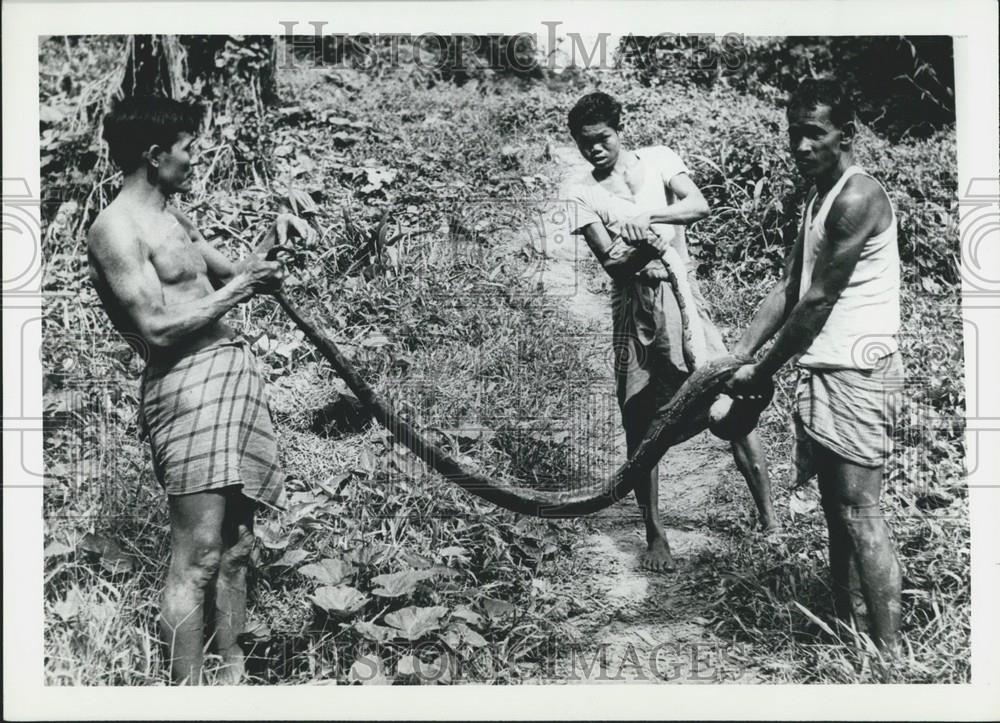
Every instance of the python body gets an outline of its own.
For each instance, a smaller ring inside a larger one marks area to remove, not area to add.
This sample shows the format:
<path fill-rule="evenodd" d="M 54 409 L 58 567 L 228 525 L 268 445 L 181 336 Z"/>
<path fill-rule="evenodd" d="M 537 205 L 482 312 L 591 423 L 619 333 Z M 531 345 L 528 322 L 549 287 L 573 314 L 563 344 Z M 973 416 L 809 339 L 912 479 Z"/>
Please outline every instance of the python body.
<path fill-rule="evenodd" d="M 499 506 L 523 514 L 550 518 L 583 516 L 599 511 L 624 498 L 634 487 L 636 477 L 649 472 L 670 447 L 694 436 L 708 427 L 720 438 L 731 439 L 745 435 L 754 427 L 773 394 L 773 387 L 763 390 L 760 396 L 736 400 L 720 397 L 724 384 L 735 370 L 746 363 L 746 359 L 731 355 L 716 359 L 696 368 L 668 403 L 659 409 L 645 437 L 633 455 L 607 481 L 595 481 L 583 488 L 566 491 L 537 490 L 521 486 L 501 484 L 477 472 L 465 469 L 456 459 L 429 441 L 393 410 L 357 372 L 331 339 L 303 315 L 282 293 L 275 295 L 282 308 L 379 422 L 402 444 L 441 475 L 470 493 Z M 685 330 L 685 358 L 694 361 L 694 355 L 689 346 L 690 317 L 678 289 L 677 279 L 669 264 L 664 262 L 672 287 L 681 307 Z M 270 259 L 285 248 L 274 246 L 267 254 Z"/>

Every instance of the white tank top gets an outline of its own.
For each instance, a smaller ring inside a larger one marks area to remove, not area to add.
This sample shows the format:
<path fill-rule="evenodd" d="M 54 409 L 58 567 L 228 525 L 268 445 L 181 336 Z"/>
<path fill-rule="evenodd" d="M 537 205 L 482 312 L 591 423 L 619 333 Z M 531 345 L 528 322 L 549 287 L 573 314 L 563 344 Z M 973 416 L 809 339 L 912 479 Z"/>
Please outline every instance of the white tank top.
<path fill-rule="evenodd" d="M 866 241 L 853 273 L 820 332 L 798 361 L 799 366 L 810 368 L 834 368 L 873 369 L 881 358 L 898 350 L 897 336 L 900 325 L 900 266 L 897 239 L 897 219 L 893 208 L 888 229 Z M 816 215 L 811 215 L 815 198 L 809 203 L 803 221 L 805 228 L 799 299 L 804 296 L 811 283 L 817 253 L 826 240 L 825 224 L 830 208 L 849 178 L 856 174 L 868 175 L 858 165 L 849 166 L 827 195 Z"/>

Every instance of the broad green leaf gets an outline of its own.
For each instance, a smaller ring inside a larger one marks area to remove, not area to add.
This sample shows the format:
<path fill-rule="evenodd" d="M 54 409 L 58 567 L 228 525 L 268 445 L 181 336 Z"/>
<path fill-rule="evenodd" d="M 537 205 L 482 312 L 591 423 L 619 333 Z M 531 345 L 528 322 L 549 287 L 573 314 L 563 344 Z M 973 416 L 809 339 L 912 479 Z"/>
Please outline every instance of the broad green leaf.
<path fill-rule="evenodd" d="M 84 597 L 77 586 L 73 586 L 67 592 L 66 599 L 57 600 L 53 605 L 53 610 L 60 619 L 64 621 L 68 621 L 78 615 L 82 606 L 85 602 Z"/>
<path fill-rule="evenodd" d="M 401 656 L 397 664 L 397 674 L 403 676 L 409 676 L 416 675 L 416 668 L 417 662 L 414 656 L 409 654 Z"/>
<path fill-rule="evenodd" d="M 344 559 L 359 567 L 366 567 L 371 566 L 376 559 L 384 551 L 384 547 L 376 548 L 376 545 L 364 545 L 353 549 L 346 553 Z"/>
<path fill-rule="evenodd" d="M 375 586 L 372 591 L 375 595 L 392 598 L 407 595 L 413 592 L 416 586 L 421 581 L 433 577 L 435 573 L 428 571 L 405 570 L 399 572 L 381 575 L 373 578 L 371 583 Z"/>
<path fill-rule="evenodd" d="M 415 676 L 421 684 L 449 684 L 452 680 L 450 658 L 446 655 L 440 656 L 430 663 L 421 661 L 417 656 L 410 654 L 402 656 L 397 665 L 397 674 L 401 676 Z"/>
<path fill-rule="evenodd" d="M 452 669 L 451 658 L 447 655 L 441 654 L 432 663 L 425 663 L 417 660 L 415 667 L 416 675 L 422 684 L 430 685 L 434 684 L 445 685 L 452 683 Z"/>
<path fill-rule="evenodd" d="M 401 561 L 416 569 L 429 569 L 433 564 L 433 560 L 427 557 L 408 550 L 401 550 L 398 556 Z"/>
<path fill-rule="evenodd" d="M 314 579 L 325 585 L 336 586 L 354 577 L 354 568 L 350 563 L 340 559 L 332 559 L 328 558 L 316 563 L 301 566 L 298 571 L 301 574 Z"/>
<path fill-rule="evenodd" d="M 390 343 L 388 337 L 383 334 L 376 332 L 374 332 L 361 341 L 361 345 L 366 348 L 376 349 L 384 347 Z"/>
<path fill-rule="evenodd" d="M 51 542 L 45 546 L 43 554 L 46 558 L 51 557 L 65 555 L 72 552 L 73 548 L 57 540 Z"/>
<path fill-rule="evenodd" d="M 359 621 L 353 624 L 353 629 L 367 639 L 376 642 L 385 642 L 396 635 L 396 630 L 370 622 Z"/>
<path fill-rule="evenodd" d="M 343 617 L 347 617 L 361 609 L 367 602 L 369 598 L 353 587 L 345 585 L 334 586 L 325 586 L 318 588 L 311 598 L 315 605 L 330 614 Z"/>
<path fill-rule="evenodd" d="M 453 621 L 448 627 L 442 638 L 447 645 L 453 650 L 458 650 L 462 642 L 476 648 L 486 646 L 487 642 L 484 637 L 467 625 L 466 623 Z"/>
<path fill-rule="evenodd" d="M 461 634 L 453 623 L 441 636 L 441 640 L 453 651 L 458 651 L 461 643 Z"/>
<path fill-rule="evenodd" d="M 452 612 L 452 616 L 463 620 L 469 623 L 476 625 L 480 624 L 482 620 L 481 615 L 467 607 L 463 606 L 457 608 Z"/>
<path fill-rule="evenodd" d="M 480 605 L 490 618 L 496 619 L 515 612 L 516 608 L 511 603 L 501 600 L 489 598 L 483 598 Z"/>
<path fill-rule="evenodd" d="M 106 536 L 88 532 L 77 544 L 77 550 L 85 553 L 93 560 L 98 560 L 103 568 L 113 573 L 118 574 L 130 572 L 134 569 L 135 561 L 132 557 L 124 552 L 116 541 Z"/>
<path fill-rule="evenodd" d="M 270 549 L 284 549 L 290 544 L 290 536 L 288 532 L 282 530 L 280 524 L 272 522 L 268 524 L 261 525 L 256 528 L 256 532 L 263 545 Z"/>
<path fill-rule="evenodd" d="M 789 497 L 789 510 L 793 515 L 806 515 L 816 508 L 819 504 L 818 496 L 814 494 L 810 494 L 812 488 L 801 488 L 794 491 Z"/>
<path fill-rule="evenodd" d="M 462 573 L 456 569 L 439 564 L 434 566 L 428 571 L 438 576 L 451 579 L 452 578 L 461 577 Z"/>
<path fill-rule="evenodd" d="M 309 554 L 306 550 L 298 549 L 286 550 L 280 558 L 270 564 L 269 567 L 278 567 L 293 568 L 308 558 Z"/>
<path fill-rule="evenodd" d="M 384 662 L 381 657 L 375 654 L 363 654 L 351 666 L 348 676 L 350 682 L 365 685 L 387 685 L 392 683 L 392 679 L 387 677 Z"/>
<path fill-rule="evenodd" d="M 442 616 L 447 612 L 447 608 L 440 606 L 424 607 L 410 606 L 387 614 L 384 619 L 386 623 L 397 630 L 409 640 L 414 641 L 439 628 L 439 623 Z"/>
<path fill-rule="evenodd" d="M 461 634 L 463 641 L 473 647 L 483 647 L 488 644 L 486 639 L 476 631 L 464 624 L 458 624 L 457 627 Z"/>

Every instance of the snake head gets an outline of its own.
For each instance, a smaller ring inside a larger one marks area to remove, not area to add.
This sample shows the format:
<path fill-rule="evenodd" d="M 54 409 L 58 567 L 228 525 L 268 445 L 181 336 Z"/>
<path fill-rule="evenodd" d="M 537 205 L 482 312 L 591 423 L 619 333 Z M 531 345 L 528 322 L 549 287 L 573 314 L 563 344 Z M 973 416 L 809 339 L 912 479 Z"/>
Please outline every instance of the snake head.
<path fill-rule="evenodd" d="M 722 439 L 731 441 L 745 436 L 755 428 L 763 411 L 770 404 L 775 391 L 773 382 L 769 381 L 761 385 L 759 394 L 749 395 L 734 399 L 721 394 L 713 404 L 709 412 L 709 428 L 714 435 Z"/>

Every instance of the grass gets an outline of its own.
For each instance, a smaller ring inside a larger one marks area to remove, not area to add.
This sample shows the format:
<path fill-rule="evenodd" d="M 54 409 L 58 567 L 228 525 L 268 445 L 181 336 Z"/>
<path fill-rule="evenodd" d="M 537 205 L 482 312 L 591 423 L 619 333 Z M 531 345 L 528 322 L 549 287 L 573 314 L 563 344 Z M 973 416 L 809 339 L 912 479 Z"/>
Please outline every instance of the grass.
<path fill-rule="evenodd" d="M 375 387 L 442 444 L 496 478 L 532 478 L 537 485 L 570 485 L 583 473 L 603 474 L 614 461 L 600 445 L 583 457 L 575 402 L 593 383 L 593 330 L 581 329 L 534 288 L 513 233 L 530 221 L 531 203 L 551 193 L 557 172 L 543 157 L 546 141 L 566 142 L 563 113 L 580 90 L 558 86 L 493 84 L 423 87 L 392 75 L 376 79 L 306 69 L 279 77 L 291 105 L 264 118 L 262 129 L 222 114 L 202 148 L 211 177 L 184 204 L 216 242 L 237 256 L 292 190 L 309 193 L 317 207 L 310 219 L 321 235 L 316 246 L 303 249 L 287 293 L 332 333 Z M 337 399 L 343 387 L 267 300 L 257 300 L 232 315 L 257 348 L 271 386 L 292 502 L 288 513 L 261 516 L 247 643 L 254 683 L 475 681 L 512 684 L 532 679 L 563 640 L 559 626 L 576 604 L 547 590 L 586 523 L 521 519 L 474 500 L 434 476 L 376 427 L 316 431 L 312 412 Z M 45 680 L 52 685 L 156 685 L 166 683 L 155 618 L 168 552 L 166 507 L 135 426 L 139 363 L 110 329 L 87 279 L 81 228 L 116 186 L 79 114 L 52 125 L 46 189 L 61 189 L 43 211 L 45 255 L 44 353 L 46 418 Z M 958 377 L 961 324 L 952 297 L 907 288 L 903 352 L 924 384 L 909 406 L 906 435 L 885 502 L 904 565 L 904 634 L 912 653 L 900 672 L 904 681 L 964 682 L 969 676 L 969 541 L 958 432 L 924 432 L 919 422 L 929 414 L 954 415 L 964 400 Z M 787 530 L 777 546 L 733 536 L 700 575 L 718 594 L 709 616 L 721 634 L 750 645 L 767 681 L 823 682 L 873 680 L 862 655 L 863 640 L 841 630 L 837 641 L 822 638 L 830 613 L 822 518 L 815 509 L 790 516 L 785 478 L 790 451 L 786 426 L 790 377 L 786 372 L 761 428 L 778 482 L 775 497 Z M 691 234 L 703 253 L 704 289 L 723 327 L 741 329 L 768 284 L 780 246 L 779 186 L 753 197 L 761 168 L 774 160 L 752 134 L 769 132 L 774 111 L 741 96 L 738 111 L 757 120 L 741 127 L 725 159 L 706 142 L 702 160 L 692 170 L 710 188 L 718 219 Z M 645 142 L 663 138 L 694 158 L 684 144 L 687 117 L 733 99 L 686 89 L 684 103 L 662 104 L 661 90 L 617 88 L 612 77 L 603 83 L 627 97 L 633 138 Z M 366 600 L 347 615 L 314 599 L 322 583 L 307 571 L 326 559 L 344 567 L 343 580 Z M 374 228 L 387 208 L 404 237 L 382 264 L 354 257 L 359 239 Z M 53 107 L 94 106 L 101 93 L 58 90 L 54 82 L 42 94 Z M 84 43 L 72 57 L 106 72 L 116 45 Z M 719 516 L 740 517 L 746 501 L 742 489 L 718 489 Z M 941 355 L 919 354 L 926 329 L 943 330 Z M 424 631 L 389 633 L 406 610 L 424 621 Z M 58 40 L 43 45 L 43 65 L 60 61 Z M 393 597 L 382 575 L 410 571 Z M 56 147 L 62 121 L 75 128 L 72 145 Z M 739 247 L 750 236 L 765 238 L 764 246 Z M 770 209 L 762 226 L 752 209 Z"/>

